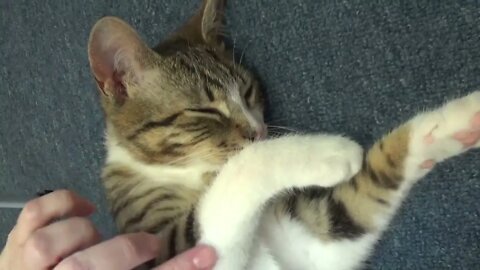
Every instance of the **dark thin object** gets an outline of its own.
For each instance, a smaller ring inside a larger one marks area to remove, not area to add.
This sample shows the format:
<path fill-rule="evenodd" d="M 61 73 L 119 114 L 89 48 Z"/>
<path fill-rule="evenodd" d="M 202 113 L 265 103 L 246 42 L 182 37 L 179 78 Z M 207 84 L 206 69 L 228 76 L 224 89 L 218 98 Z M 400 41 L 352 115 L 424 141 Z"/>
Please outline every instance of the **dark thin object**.
<path fill-rule="evenodd" d="M 1 196 L 0 203 L 0 208 L 18 209 L 22 209 L 28 201 L 29 201 L 35 197 L 31 196 L 33 197 L 21 196 Z M 36 197 L 40 197 L 50 193 L 54 191 L 52 190 L 44 190 L 42 191 L 36 192 Z"/>

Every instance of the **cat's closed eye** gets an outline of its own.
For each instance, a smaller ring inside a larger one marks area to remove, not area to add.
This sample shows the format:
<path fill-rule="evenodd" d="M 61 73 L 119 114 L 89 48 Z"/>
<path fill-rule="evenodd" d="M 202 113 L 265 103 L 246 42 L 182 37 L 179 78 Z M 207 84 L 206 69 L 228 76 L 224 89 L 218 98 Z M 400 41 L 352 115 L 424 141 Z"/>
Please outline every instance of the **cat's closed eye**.
<path fill-rule="evenodd" d="M 222 123 L 226 118 L 226 116 L 221 112 L 217 109 L 209 107 L 205 108 L 189 108 L 184 110 L 187 115 L 194 117 L 200 117 L 213 119 L 218 121 Z"/>

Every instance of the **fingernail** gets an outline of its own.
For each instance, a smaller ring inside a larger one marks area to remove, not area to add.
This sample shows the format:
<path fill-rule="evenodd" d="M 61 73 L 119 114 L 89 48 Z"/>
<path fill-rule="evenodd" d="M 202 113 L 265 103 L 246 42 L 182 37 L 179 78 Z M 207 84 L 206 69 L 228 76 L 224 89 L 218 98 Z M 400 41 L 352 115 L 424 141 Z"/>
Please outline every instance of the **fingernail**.
<path fill-rule="evenodd" d="M 205 246 L 201 246 L 197 248 L 199 249 L 198 250 L 193 258 L 193 262 L 197 269 L 206 269 L 214 266 L 217 259 L 217 257 L 215 252 L 212 247 Z"/>

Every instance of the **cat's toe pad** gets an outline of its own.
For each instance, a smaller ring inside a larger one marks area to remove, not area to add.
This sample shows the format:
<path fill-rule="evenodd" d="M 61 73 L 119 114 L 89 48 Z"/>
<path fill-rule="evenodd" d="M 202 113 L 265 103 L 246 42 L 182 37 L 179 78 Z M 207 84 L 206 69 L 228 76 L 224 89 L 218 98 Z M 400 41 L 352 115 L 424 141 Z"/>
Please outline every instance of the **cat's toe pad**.
<path fill-rule="evenodd" d="M 470 121 L 469 126 L 468 128 L 454 133 L 452 137 L 463 145 L 464 148 L 467 149 L 472 147 L 478 144 L 480 140 L 480 111 L 477 111 L 473 116 Z"/>
<path fill-rule="evenodd" d="M 469 148 L 475 145 L 479 142 L 480 138 L 480 130 L 474 131 L 470 131 L 466 130 L 468 131 L 461 131 L 455 134 L 454 134 L 453 138 L 460 142 L 464 147 L 465 148 Z"/>
<path fill-rule="evenodd" d="M 480 111 L 478 111 L 474 116 L 472 119 L 471 123 L 473 128 L 477 130 L 479 130 L 480 128 Z"/>
<path fill-rule="evenodd" d="M 469 95 L 452 101 L 440 108 L 426 113 L 422 115 L 413 122 L 412 128 L 419 132 L 420 137 L 413 137 L 412 153 L 416 153 L 423 161 L 418 164 L 421 169 L 431 169 L 436 163 L 475 147 L 480 147 L 480 90 Z"/>
<path fill-rule="evenodd" d="M 421 163 L 420 168 L 423 169 L 432 169 L 436 164 L 435 160 L 431 159 L 429 159 Z"/>

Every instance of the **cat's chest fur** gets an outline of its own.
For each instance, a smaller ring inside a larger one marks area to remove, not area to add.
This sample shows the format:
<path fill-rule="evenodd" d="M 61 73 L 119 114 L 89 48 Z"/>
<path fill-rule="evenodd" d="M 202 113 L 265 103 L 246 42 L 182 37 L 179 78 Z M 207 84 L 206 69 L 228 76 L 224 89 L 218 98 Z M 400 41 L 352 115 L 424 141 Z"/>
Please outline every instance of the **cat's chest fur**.
<path fill-rule="evenodd" d="M 361 263 L 362 259 L 369 255 L 372 249 L 372 245 L 378 239 L 378 235 L 370 234 L 354 240 L 347 239 L 339 241 L 324 241 L 320 240 L 297 221 L 293 220 L 286 216 L 279 217 L 274 215 L 273 211 L 266 211 L 258 232 L 260 239 L 260 248 L 270 253 L 270 257 L 264 254 L 259 256 L 253 255 L 253 270 L 308 269 L 314 269 L 325 270 L 332 269 L 341 270 L 356 269 Z"/>

